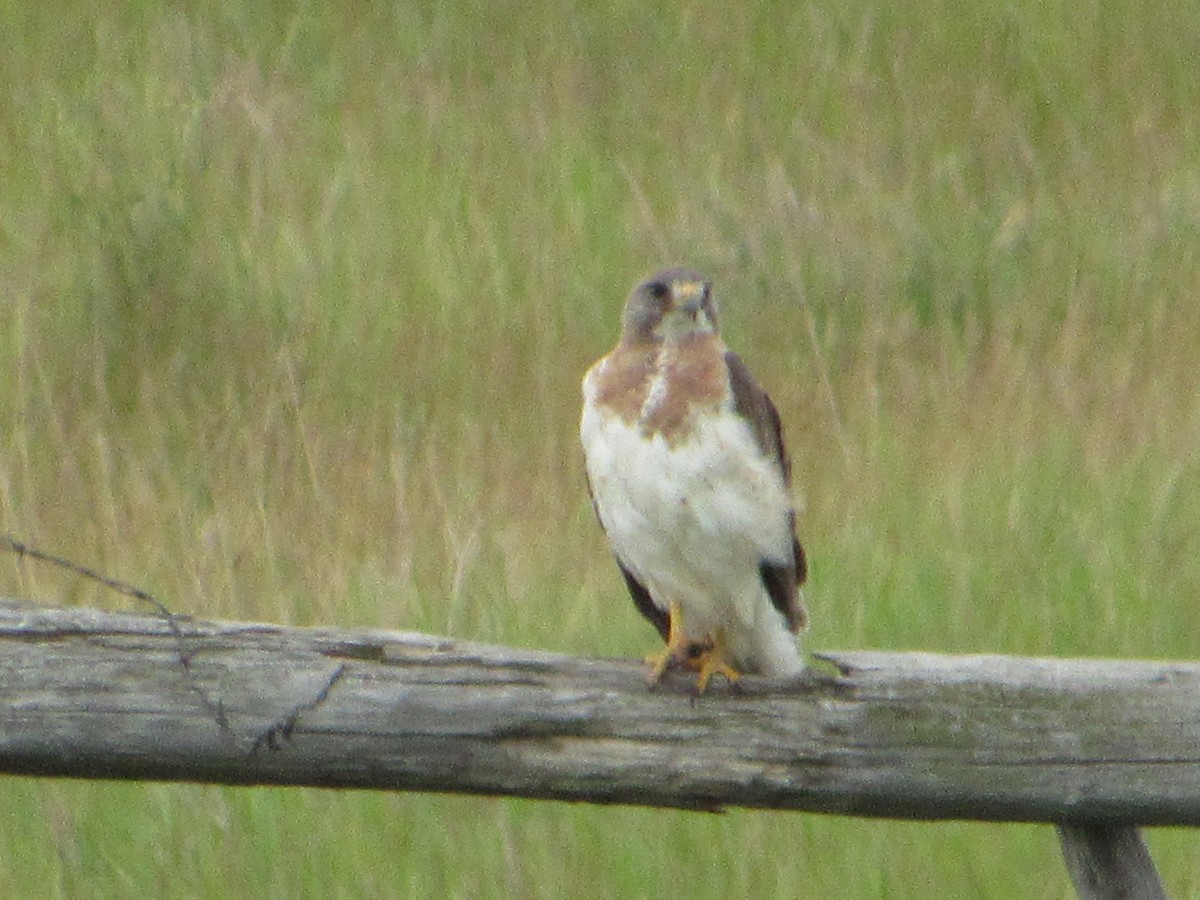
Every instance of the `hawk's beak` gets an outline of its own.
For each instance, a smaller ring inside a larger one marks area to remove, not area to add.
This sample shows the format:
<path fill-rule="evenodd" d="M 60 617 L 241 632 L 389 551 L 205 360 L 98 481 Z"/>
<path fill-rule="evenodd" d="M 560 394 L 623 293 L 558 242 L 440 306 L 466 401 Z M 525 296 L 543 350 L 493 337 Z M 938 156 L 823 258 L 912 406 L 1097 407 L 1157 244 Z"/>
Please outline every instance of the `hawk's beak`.
<path fill-rule="evenodd" d="M 676 307 L 681 309 L 694 318 L 703 306 L 707 293 L 707 285 L 702 282 L 686 282 L 676 284 L 674 288 L 674 299 Z"/>

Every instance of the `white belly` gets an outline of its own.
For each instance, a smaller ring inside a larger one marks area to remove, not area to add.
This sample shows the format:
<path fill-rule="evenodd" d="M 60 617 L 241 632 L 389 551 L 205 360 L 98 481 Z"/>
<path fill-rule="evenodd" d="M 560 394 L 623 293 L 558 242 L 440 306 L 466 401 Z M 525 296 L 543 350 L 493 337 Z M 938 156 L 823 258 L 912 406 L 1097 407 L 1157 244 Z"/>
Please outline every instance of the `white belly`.
<path fill-rule="evenodd" d="M 586 403 L 581 429 L 589 477 L 598 512 L 617 557 L 647 589 L 656 605 L 665 610 L 675 599 L 681 604 L 685 629 L 690 639 L 700 640 L 721 629 L 734 658 L 742 668 L 783 675 L 803 668 L 794 638 L 768 596 L 758 567 L 765 558 L 783 564 L 790 559 L 792 537 L 788 517 L 791 501 L 778 468 L 762 455 L 747 424 L 731 413 L 702 416 L 689 439 L 670 447 L 660 434 L 647 438 L 636 425 L 630 425 L 615 417 L 600 417 Z"/>

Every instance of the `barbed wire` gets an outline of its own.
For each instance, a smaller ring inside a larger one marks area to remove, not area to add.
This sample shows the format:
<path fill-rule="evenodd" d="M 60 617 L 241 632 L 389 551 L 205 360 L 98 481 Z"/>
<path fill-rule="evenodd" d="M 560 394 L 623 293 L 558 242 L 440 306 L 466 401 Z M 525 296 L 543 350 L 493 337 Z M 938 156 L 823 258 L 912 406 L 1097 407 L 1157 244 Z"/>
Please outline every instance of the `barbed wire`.
<path fill-rule="evenodd" d="M 179 617 L 166 604 L 149 592 L 130 583 L 105 575 L 90 567 L 82 565 L 57 555 L 36 548 L 7 534 L 0 535 L 0 549 L 7 550 L 22 558 L 27 558 L 52 565 L 76 575 L 96 582 L 116 592 L 148 604 L 154 608 L 170 630 L 176 641 L 180 663 L 188 680 L 189 686 L 214 717 L 222 732 L 228 735 L 232 733 L 223 705 L 219 699 L 214 700 L 203 687 L 191 667 L 192 654 L 187 645 L 187 637 L 179 625 Z"/>

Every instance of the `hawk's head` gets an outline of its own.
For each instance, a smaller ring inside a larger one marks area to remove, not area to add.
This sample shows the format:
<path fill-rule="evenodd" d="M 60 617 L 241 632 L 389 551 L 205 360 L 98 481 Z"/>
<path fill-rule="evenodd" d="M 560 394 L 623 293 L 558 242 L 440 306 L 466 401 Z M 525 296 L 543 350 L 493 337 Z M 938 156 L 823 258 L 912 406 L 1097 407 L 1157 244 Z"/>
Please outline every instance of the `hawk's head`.
<path fill-rule="evenodd" d="M 717 332 L 716 305 L 712 295 L 711 283 L 694 270 L 683 268 L 670 268 L 658 272 L 643 281 L 635 287 L 626 305 L 623 316 L 623 341 L 631 343 L 676 339 L 690 335 Z"/>

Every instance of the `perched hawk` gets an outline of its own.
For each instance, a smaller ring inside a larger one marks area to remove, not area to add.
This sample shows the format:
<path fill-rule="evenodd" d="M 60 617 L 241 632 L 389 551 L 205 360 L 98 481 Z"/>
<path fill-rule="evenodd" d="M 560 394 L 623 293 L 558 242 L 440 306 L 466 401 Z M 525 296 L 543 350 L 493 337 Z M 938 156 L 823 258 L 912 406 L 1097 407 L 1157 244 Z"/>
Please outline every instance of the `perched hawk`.
<path fill-rule="evenodd" d="M 695 271 L 678 268 L 663 270 L 635 287 L 624 309 L 622 334 L 615 348 L 591 367 L 584 378 L 581 434 L 591 497 L 635 604 L 666 640 L 666 650 L 647 659 L 653 686 L 673 662 L 698 671 L 697 690 L 703 691 L 714 673 L 735 681 L 740 671 L 779 676 L 799 673 L 804 667 L 795 635 L 807 620 L 799 588 L 806 578 L 806 559 L 795 534 L 788 458 L 783 445 L 780 420 L 772 401 L 719 336 L 711 284 Z"/>

